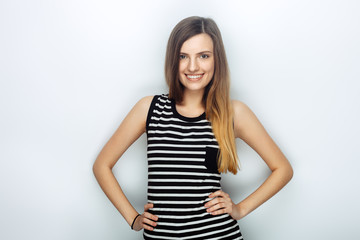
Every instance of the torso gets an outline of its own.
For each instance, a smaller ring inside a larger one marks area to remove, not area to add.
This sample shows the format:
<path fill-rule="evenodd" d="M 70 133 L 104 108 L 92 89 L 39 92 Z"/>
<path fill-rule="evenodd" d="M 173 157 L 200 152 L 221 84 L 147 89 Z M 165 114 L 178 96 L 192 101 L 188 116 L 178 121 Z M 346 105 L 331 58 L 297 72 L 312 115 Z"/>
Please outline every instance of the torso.
<path fill-rule="evenodd" d="M 217 169 L 217 161 L 218 145 L 209 121 L 205 118 L 205 113 L 195 117 L 186 117 L 177 112 L 175 103 L 165 95 L 155 96 L 150 106 L 146 126 L 148 146 L 148 202 L 153 203 L 154 207 L 149 211 L 159 217 L 154 231 L 144 230 L 144 239 L 242 239 L 239 227 L 236 220 L 232 219 L 228 214 L 214 216 L 207 213 L 204 204 L 209 201 L 208 194 L 221 189 L 220 181 L 221 176 Z"/>

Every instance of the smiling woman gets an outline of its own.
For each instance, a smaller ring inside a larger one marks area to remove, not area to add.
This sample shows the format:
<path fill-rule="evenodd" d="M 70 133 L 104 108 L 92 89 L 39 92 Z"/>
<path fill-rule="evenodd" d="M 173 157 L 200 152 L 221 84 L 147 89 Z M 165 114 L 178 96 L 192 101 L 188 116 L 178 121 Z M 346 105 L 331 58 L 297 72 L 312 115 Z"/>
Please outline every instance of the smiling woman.
<path fill-rule="evenodd" d="M 137 231 L 144 229 L 143 235 L 145 239 L 243 239 L 237 222 L 278 192 L 292 178 L 292 169 L 286 158 L 267 133 L 250 109 L 243 103 L 235 100 L 231 101 L 229 95 L 230 84 L 228 67 L 224 48 L 220 32 L 215 22 L 210 18 L 189 17 L 177 24 L 170 35 L 167 48 L 165 67 L 166 80 L 170 93 L 143 98 L 136 104 L 104 147 L 95 161 L 93 168 L 97 180 L 107 196 L 133 229 Z M 148 180 L 148 188 L 147 203 L 142 214 L 138 213 L 127 199 L 112 172 L 112 168 L 129 146 L 145 132 L 147 136 Z M 265 182 L 247 198 L 237 204 L 233 202 L 228 193 L 223 192 L 220 184 L 221 174 L 229 171 L 236 174 L 238 169 L 238 162 L 235 141 L 236 137 L 242 139 L 260 155 L 272 172 Z"/>
<path fill-rule="evenodd" d="M 212 40 L 209 35 L 203 33 L 194 36 L 184 42 L 181 48 L 180 52 L 179 75 L 180 81 L 184 87 L 185 92 L 189 91 L 192 92 L 196 92 L 202 96 L 205 88 L 209 83 L 213 77 L 214 69 L 213 46 Z"/>

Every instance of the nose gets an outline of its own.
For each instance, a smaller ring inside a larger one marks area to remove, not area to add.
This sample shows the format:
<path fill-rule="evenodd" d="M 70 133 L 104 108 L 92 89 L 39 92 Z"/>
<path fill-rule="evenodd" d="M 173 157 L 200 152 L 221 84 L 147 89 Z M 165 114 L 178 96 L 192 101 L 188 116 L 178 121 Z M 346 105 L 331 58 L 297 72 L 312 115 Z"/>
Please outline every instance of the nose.
<path fill-rule="evenodd" d="M 198 64 L 196 60 L 197 59 L 191 58 L 190 59 L 188 66 L 188 70 L 191 72 L 196 72 L 199 68 Z"/>

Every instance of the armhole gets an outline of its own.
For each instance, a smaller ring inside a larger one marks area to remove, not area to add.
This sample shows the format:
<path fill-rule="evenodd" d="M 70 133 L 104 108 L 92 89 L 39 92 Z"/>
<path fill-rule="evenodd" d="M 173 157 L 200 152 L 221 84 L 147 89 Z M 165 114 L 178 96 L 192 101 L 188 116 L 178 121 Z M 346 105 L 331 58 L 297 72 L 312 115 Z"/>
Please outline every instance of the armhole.
<path fill-rule="evenodd" d="M 146 122 L 146 133 L 148 133 L 148 127 L 151 116 L 151 114 L 155 106 L 155 103 L 157 99 L 159 96 L 160 95 L 155 95 L 152 100 L 148 111 Z"/>

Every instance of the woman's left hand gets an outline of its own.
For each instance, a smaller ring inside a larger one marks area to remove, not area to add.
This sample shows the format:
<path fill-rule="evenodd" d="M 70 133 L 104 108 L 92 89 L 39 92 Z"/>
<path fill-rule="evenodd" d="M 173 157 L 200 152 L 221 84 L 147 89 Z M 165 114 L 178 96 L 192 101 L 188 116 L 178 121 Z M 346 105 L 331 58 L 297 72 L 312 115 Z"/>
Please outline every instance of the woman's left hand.
<path fill-rule="evenodd" d="M 214 192 L 209 195 L 209 198 L 215 198 L 208 202 L 204 205 L 207 209 L 207 213 L 208 212 L 212 215 L 218 215 L 222 214 L 227 213 L 234 219 L 238 220 L 242 218 L 240 211 L 240 210 L 236 204 L 234 204 L 229 195 L 221 190 L 217 190 L 219 191 Z"/>

